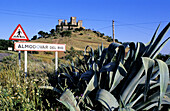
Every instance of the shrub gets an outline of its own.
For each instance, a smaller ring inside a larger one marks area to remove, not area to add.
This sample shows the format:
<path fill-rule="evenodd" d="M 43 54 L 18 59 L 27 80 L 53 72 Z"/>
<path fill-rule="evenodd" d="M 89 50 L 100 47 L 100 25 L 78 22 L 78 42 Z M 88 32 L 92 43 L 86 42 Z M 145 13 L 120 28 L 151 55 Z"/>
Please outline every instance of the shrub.
<path fill-rule="evenodd" d="M 104 35 L 104 33 L 102 33 L 101 32 L 100 37 L 103 37 Z"/>
<path fill-rule="evenodd" d="M 83 35 L 83 33 L 78 34 L 81 35 Z"/>
<path fill-rule="evenodd" d="M 108 42 L 112 42 L 113 40 L 110 36 L 107 40 Z"/>
<path fill-rule="evenodd" d="M 80 28 L 76 28 L 75 31 L 75 32 L 79 31 L 83 31 L 85 29 L 81 27 Z"/>
<path fill-rule="evenodd" d="M 59 38 L 55 36 L 54 39 L 58 39 Z"/>
<path fill-rule="evenodd" d="M 61 34 L 62 37 L 67 36 L 67 37 L 71 37 L 71 33 L 72 35 L 71 31 L 63 31 Z"/>
<path fill-rule="evenodd" d="M 0 50 L 8 50 L 8 47 L 12 47 L 14 50 L 14 45 L 13 41 L 0 39 Z"/>

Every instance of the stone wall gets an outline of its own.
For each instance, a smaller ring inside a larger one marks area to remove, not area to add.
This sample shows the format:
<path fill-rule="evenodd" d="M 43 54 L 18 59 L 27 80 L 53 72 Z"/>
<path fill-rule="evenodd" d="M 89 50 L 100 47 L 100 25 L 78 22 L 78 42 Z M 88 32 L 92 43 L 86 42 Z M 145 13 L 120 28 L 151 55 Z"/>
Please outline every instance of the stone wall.
<path fill-rule="evenodd" d="M 79 28 L 81 27 L 85 29 L 85 27 L 82 27 L 82 23 L 83 21 L 82 20 L 78 20 L 78 22 L 76 22 L 76 17 L 70 17 L 70 22 L 67 22 L 67 20 L 64 20 L 64 23 L 62 19 L 59 19 L 58 21 L 58 25 L 56 26 L 56 30 L 58 28 L 64 30 L 74 29 Z"/>

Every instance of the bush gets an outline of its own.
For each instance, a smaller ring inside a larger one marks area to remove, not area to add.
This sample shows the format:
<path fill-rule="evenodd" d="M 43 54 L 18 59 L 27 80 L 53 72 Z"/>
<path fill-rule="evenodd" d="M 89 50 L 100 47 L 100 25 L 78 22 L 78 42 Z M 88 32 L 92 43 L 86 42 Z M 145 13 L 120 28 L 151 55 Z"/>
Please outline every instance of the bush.
<path fill-rule="evenodd" d="M 30 40 L 36 40 L 37 39 L 37 35 L 34 35 L 32 39 Z"/>
<path fill-rule="evenodd" d="M 62 37 L 68 36 L 66 37 L 71 37 L 71 33 L 72 35 L 71 31 L 63 31 L 61 34 Z"/>
<path fill-rule="evenodd" d="M 113 40 L 110 36 L 107 40 L 108 42 L 112 42 Z"/>
<path fill-rule="evenodd" d="M 117 40 L 119 39 L 115 39 L 115 42 L 122 44 L 123 43 Z"/>
<path fill-rule="evenodd" d="M 75 31 L 75 32 L 79 31 L 83 31 L 85 29 L 81 27 L 80 28 L 76 28 Z"/>
<path fill-rule="evenodd" d="M 58 39 L 59 38 L 55 36 L 54 39 Z"/>
<path fill-rule="evenodd" d="M 104 33 L 102 33 L 101 32 L 100 37 L 103 37 L 104 35 Z"/>
<path fill-rule="evenodd" d="M 14 50 L 14 45 L 13 41 L 0 39 L 0 50 L 8 50 L 8 47 L 12 47 Z"/>

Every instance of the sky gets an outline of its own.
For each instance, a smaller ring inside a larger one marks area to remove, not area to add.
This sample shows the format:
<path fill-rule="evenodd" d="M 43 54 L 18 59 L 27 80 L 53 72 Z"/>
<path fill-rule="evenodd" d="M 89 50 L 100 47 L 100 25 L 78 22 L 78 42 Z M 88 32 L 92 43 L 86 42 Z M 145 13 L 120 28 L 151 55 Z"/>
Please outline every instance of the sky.
<path fill-rule="evenodd" d="M 30 40 L 34 35 L 38 35 L 39 31 L 49 32 L 51 29 L 55 29 L 55 27 L 58 23 L 58 19 L 65 19 L 69 22 L 71 16 L 77 17 L 77 21 L 79 20 L 83 20 L 83 25 L 86 29 L 90 29 L 98 31 L 105 34 L 105 35 L 112 36 L 112 20 L 116 21 L 115 22 L 115 38 L 122 42 L 139 42 L 148 43 L 151 39 L 158 25 L 161 24 L 159 32 L 170 22 L 170 0 L 0 0 L 0 39 L 4 39 L 8 40 L 11 35 L 18 24 L 22 24 L 21 25 L 29 38 Z M 161 52 L 161 53 L 166 54 L 170 54 L 170 40 L 165 46 Z M 170 29 L 165 36 L 163 40 L 170 37 Z"/>

